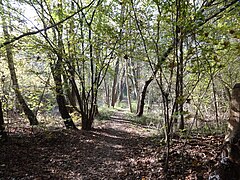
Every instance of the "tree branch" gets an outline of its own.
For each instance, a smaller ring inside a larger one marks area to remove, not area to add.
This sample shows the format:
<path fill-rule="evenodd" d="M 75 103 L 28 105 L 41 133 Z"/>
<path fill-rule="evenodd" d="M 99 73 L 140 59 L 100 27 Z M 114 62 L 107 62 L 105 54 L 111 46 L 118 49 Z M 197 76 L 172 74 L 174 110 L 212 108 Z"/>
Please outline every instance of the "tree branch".
<path fill-rule="evenodd" d="M 60 21 L 52 25 L 42 29 L 36 30 L 38 31 L 33 31 L 25 33 L 22 34 L 9 40 L 7 40 L 4 42 L 0 44 L 0 48 L 1 48 L 18 40 L 24 37 L 37 34 L 43 31 L 45 31 L 55 27 L 61 24 L 70 19 L 80 12 L 89 7 L 96 1 L 94 0 L 92 0 L 88 5 L 80 9 L 71 15 Z"/>

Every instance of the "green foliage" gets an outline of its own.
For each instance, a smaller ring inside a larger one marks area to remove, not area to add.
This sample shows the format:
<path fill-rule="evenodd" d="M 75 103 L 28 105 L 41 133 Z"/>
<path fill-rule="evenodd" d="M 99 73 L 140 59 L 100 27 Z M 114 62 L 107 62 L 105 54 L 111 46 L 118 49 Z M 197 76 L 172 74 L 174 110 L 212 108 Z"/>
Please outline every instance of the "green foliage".
<path fill-rule="evenodd" d="M 49 111 L 56 102 L 53 81 L 51 74 L 51 65 L 55 65 L 60 54 L 62 57 L 60 75 L 64 82 L 64 94 L 68 102 L 68 93 L 71 89 L 70 78 L 74 77 L 85 109 L 82 113 L 88 114 L 92 105 L 98 104 L 100 109 L 99 119 L 109 119 L 114 113 L 114 109 L 108 109 L 103 102 L 108 98 L 111 102 L 112 85 L 116 72 L 117 90 L 117 95 L 122 94 L 122 98 L 118 97 L 117 108 L 127 109 L 129 105 L 125 102 L 126 96 L 126 76 L 129 80 L 130 96 L 132 100 L 133 112 L 137 112 L 137 103 L 143 86 L 147 79 L 157 70 L 154 77 L 161 86 L 154 82 L 148 92 L 149 102 L 154 101 L 158 114 L 163 114 L 163 104 L 162 91 L 169 93 L 169 115 L 179 116 L 178 112 L 172 114 L 174 104 L 185 104 L 186 98 L 191 98 L 193 103 L 185 107 L 184 112 L 198 109 L 205 116 L 214 116 L 213 100 L 212 96 L 213 92 L 212 84 L 214 80 L 220 114 L 226 113 L 227 105 L 225 87 L 231 89 L 234 83 L 240 81 L 239 75 L 240 65 L 239 57 L 240 53 L 239 9 L 237 5 L 206 22 L 205 21 L 223 7 L 224 3 L 220 1 L 206 6 L 200 2 L 194 4 L 189 1 L 182 1 L 179 8 L 175 0 L 163 1 L 156 0 L 132 1 L 126 0 L 100 1 L 99 6 L 95 3 L 64 22 L 60 25 L 54 26 L 54 24 L 66 18 L 90 2 L 85 0 L 83 4 L 66 0 L 56 2 L 48 0 L 39 2 L 33 1 L 11 4 L 3 4 L 10 12 L 4 14 L 11 26 L 11 37 L 30 31 L 44 28 L 52 25 L 54 27 L 35 35 L 27 36 L 12 44 L 14 55 L 14 61 L 17 71 L 17 75 L 21 91 L 32 109 L 40 108 L 41 112 Z M 0 65 L 1 71 L 8 79 L 2 85 L 1 94 L 7 97 L 9 109 L 15 106 L 14 95 L 10 89 L 12 85 L 4 57 L 5 53 L 4 48 L 0 49 L 1 58 Z M 180 68 L 179 63 L 179 46 L 174 44 L 177 37 L 183 38 L 183 94 L 176 96 L 176 83 L 179 78 L 178 72 Z M 129 118 L 139 123 L 146 125 L 152 124 L 156 126 L 163 121 L 164 117 L 151 113 L 139 118 L 135 117 L 135 114 L 128 114 Z M 33 24 L 24 17 L 23 4 L 36 10 L 35 18 L 29 17 Z M 173 49 L 167 56 L 166 60 L 161 59 L 165 51 L 173 45 Z M 128 55 L 127 65 L 128 75 L 126 71 L 124 55 Z M 115 70 L 116 61 L 119 61 L 119 71 Z M 106 87 L 101 84 L 106 79 Z M 176 32 L 180 26 L 182 32 Z M 4 43 L 4 39 L 0 38 L 0 43 Z M 148 108 L 146 102 L 145 113 Z"/>
<path fill-rule="evenodd" d="M 220 125 L 221 126 L 216 126 L 216 124 L 211 123 L 207 124 L 203 124 L 205 125 L 200 128 L 194 129 L 193 129 L 190 134 L 194 134 L 192 135 L 197 134 L 202 136 L 217 135 L 222 135 L 227 133 L 227 126 L 226 121 L 225 123 Z"/>
<path fill-rule="evenodd" d="M 162 119 L 163 121 L 163 117 L 159 116 L 158 114 L 152 113 L 146 113 L 144 116 L 140 117 L 138 117 L 134 114 L 128 114 L 128 118 L 133 120 L 135 122 L 140 124 L 145 125 L 151 128 L 158 128 L 159 124 L 163 124 Z"/>
<path fill-rule="evenodd" d="M 100 121 L 103 120 L 110 120 L 111 118 L 111 116 L 113 116 L 117 110 L 115 109 L 103 106 L 100 108 L 99 109 L 99 114 L 97 114 L 96 119 Z"/>

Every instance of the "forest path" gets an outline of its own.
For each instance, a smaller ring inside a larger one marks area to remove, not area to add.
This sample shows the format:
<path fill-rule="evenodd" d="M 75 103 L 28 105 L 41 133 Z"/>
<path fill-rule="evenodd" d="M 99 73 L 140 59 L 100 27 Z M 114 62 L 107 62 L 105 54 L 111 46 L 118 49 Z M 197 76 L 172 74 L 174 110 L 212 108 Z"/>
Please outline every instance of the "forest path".
<path fill-rule="evenodd" d="M 170 164 L 169 175 L 166 179 L 163 167 L 165 162 L 163 157 L 166 151 L 166 145 L 160 145 L 160 137 L 153 138 L 154 131 L 131 121 L 127 119 L 123 112 L 118 112 L 109 119 L 96 123 L 95 129 L 92 131 L 57 129 L 53 130 L 46 129 L 43 131 L 32 131 L 26 127 L 21 132 L 20 128 L 17 132 L 10 132 L 9 141 L 0 143 L 0 180 L 10 179 L 33 180 L 57 179 L 90 180 L 96 180 L 100 179 L 109 180 L 138 180 L 173 179 L 196 179 L 197 175 L 202 174 L 207 177 L 209 166 L 208 160 L 211 159 L 215 164 L 214 156 L 223 137 L 215 137 L 211 136 L 201 138 L 197 137 L 189 138 L 188 143 L 184 145 L 183 140 L 175 138 L 174 143 L 171 147 L 171 154 L 169 158 Z"/>
<path fill-rule="evenodd" d="M 126 116 L 126 113 L 129 111 L 123 110 L 117 110 L 119 111 L 115 111 L 114 116 L 113 114 L 110 118 L 110 120 L 104 121 L 104 123 L 99 127 L 111 128 L 117 130 L 118 130 L 135 135 L 142 137 L 151 137 L 159 132 L 157 132 L 157 129 L 152 129 L 144 125 L 142 125 L 139 123 L 135 122 L 131 119 Z"/>
<path fill-rule="evenodd" d="M 77 130 L 77 131 L 58 129 L 59 130 L 46 130 L 38 132 L 29 132 L 10 134 L 9 140 L 1 145 L 0 150 L 0 179 L 88 179 L 127 179 L 131 180 L 148 178 L 149 179 L 158 179 L 161 168 L 156 147 L 152 141 L 151 133 L 145 128 L 133 123 L 129 120 L 123 119 L 124 112 L 117 112 L 110 120 L 106 120 L 98 123 L 93 131 L 87 131 Z"/>

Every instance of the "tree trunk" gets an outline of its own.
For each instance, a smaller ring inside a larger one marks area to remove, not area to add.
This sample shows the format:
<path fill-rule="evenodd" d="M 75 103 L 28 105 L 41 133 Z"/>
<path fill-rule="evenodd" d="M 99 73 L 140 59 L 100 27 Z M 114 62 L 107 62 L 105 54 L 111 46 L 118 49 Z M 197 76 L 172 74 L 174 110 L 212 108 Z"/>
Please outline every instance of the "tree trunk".
<path fill-rule="evenodd" d="M 117 90 L 118 84 L 119 68 L 119 59 L 117 59 L 115 66 L 114 78 L 113 82 L 112 91 L 112 97 L 111 106 L 114 107 L 116 102 L 117 102 L 118 92 Z"/>
<path fill-rule="evenodd" d="M 209 180 L 218 179 L 235 179 L 239 180 L 240 178 L 240 171 L 239 173 L 240 165 L 240 150 L 239 146 L 240 136 L 240 89 L 240 83 L 238 83 L 233 87 L 230 108 L 230 113 L 229 117 L 228 122 L 229 133 L 226 135 L 225 139 L 225 143 L 223 147 L 221 149 L 223 150 L 222 154 L 223 156 L 219 163 L 215 167 L 213 173 L 210 174 L 209 179 Z"/>
<path fill-rule="evenodd" d="M 219 122 L 218 107 L 217 102 L 216 89 L 214 79 L 213 74 L 211 74 L 212 87 L 213 95 L 214 107 L 215 111 L 215 115 L 216 123 L 217 127 L 219 127 Z"/>
<path fill-rule="evenodd" d="M 137 66 L 135 71 L 134 64 L 131 60 L 131 67 L 132 65 L 131 71 L 132 81 L 134 93 L 134 99 L 137 99 L 138 101 L 139 97 L 139 87 L 138 83 L 139 73 L 139 66 L 137 62 Z"/>
<path fill-rule="evenodd" d="M 57 104 L 58 102 L 59 111 L 63 120 L 64 120 L 65 127 L 71 129 L 77 129 L 69 113 L 66 100 L 64 96 L 62 76 L 64 75 L 63 68 L 63 59 L 64 53 L 63 32 L 63 24 L 58 25 L 53 31 L 54 35 L 54 41 L 57 42 L 57 48 L 56 52 L 55 52 L 57 56 L 57 60 L 53 67 L 53 65 L 51 65 L 51 70 L 55 84 L 56 98 Z M 62 0 L 60 0 L 57 5 L 58 6 L 57 9 L 58 13 L 57 14 L 60 20 L 63 16 L 63 4 Z"/>
<path fill-rule="evenodd" d="M 131 92 L 129 83 L 129 79 L 128 64 L 128 58 L 125 58 L 125 64 L 126 78 L 126 83 L 127 97 L 129 110 L 132 114 L 133 111 L 132 109 L 131 98 Z"/>
<path fill-rule="evenodd" d="M 125 68 L 123 68 L 123 70 L 121 74 L 120 83 L 118 83 L 118 91 L 119 89 L 118 97 L 118 101 L 119 105 L 120 103 L 123 99 L 123 90 L 125 86 L 124 87 L 124 83 L 125 79 L 124 81 L 125 72 Z"/>
<path fill-rule="evenodd" d="M 149 91 L 149 93 L 147 107 L 148 108 L 147 111 L 150 112 L 153 110 L 153 106 L 154 98 L 153 94 L 154 96 L 154 91 L 152 87 Z"/>
<path fill-rule="evenodd" d="M 54 68 L 51 64 L 51 69 L 55 84 L 55 90 L 57 95 L 56 96 L 56 100 L 59 107 L 59 111 L 63 120 L 64 120 L 65 127 L 68 128 L 76 129 L 76 127 L 73 121 L 72 120 L 67 108 L 66 103 L 66 101 L 63 92 L 61 73 L 62 69 L 61 66 L 61 62 L 62 58 L 60 57 L 58 57 L 57 63 L 56 63 Z"/>
<path fill-rule="evenodd" d="M 225 140 L 225 146 L 226 150 L 225 155 L 231 162 L 238 165 L 238 169 L 240 166 L 240 149 L 239 145 L 240 139 L 240 83 L 238 83 L 233 87 L 231 100 L 230 107 L 230 113 L 228 121 L 229 134 L 226 135 Z"/>
<path fill-rule="evenodd" d="M 107 80 L 105 78 L 104 82 L 105 94 L 105 101 L 108 107 L 110 107 L 110 95 L 109 90 L 110 92 L 109 87 Z M 114 105 L 113 106 L 114 108 Z"/>
<path fill-rule="evenodd" d="M 0 131 L 4 130 L 4 120 L 3 116 L 2 103 L 0 99 Z"/>
<path fill-rule="evenodd" d="M 155 70 L 150 78 L 146 81 L 145 82 L 145 83 L 142 90 L 141 95 L 139 100 L 140 102 L 138 107 L 137 116 L 140 117 L 143 115 L 144 109 L 144 104 L 147 91 L 147 89 L 148 87 L 155 77 L 157 73 L 161 67 L 162 63 L 165 61 L 168 56 L 172 51 L 173 49 L 173 45 L 171 45 L 163 54 L 161 58 L 159 58 L 158 62 L 155 68 Z"/>
<path fill-rule="evenodd" d="M 2 104 L 1 99 L 0 101 L 0 141 L 6 141 L 7 139 L 7 133 L 5 132 L 4 121 L 3 115 Z"/>
<path fill-rule="evenodd" d="M 82 117 L 82 130 L 84 130 L 88 131 L 92 130 L 92 127 L 93 121 L 95 119 L 91 119 L 87 117 Z"/>
<path fill-rule="evenodd" d="M 179 106 L 180 105 L 179 109 L 180 115 L 179 129 L 182 130 L 184 130 L 185 125 L 184 120 L 184 114 L 183 116 L 184 108 L 184 102 L 185 104 L 183 88 L 184 88 L 184 61 L 183 42 L 183 35 L 182 33 L 183 29 L 180 25 L 180 32 L 181 32 L 180 36 L 179 49 L 180 53 L 179 62 L 179 94 L 181 98 L 180 102 Z M 180 17 L 183 17 L 184 9 L 184 7 L 179 7 L 180 9 Z M 179 2 L 181 2 L 180 0 Z"/>
<path fill-rule="evenodd" d="M 232 92 L 230 107 L 230 113 L 228 121 L 228 125 L 229 133 L 226 135 L 225 140 L 226 142 L 230 141 L 229 142 L 240 140 L 240 83 L 238 83 L 234 85 Z"/>
<path fill-rule="evenodd" d="M 38 123 L 37 119 L 35 115 L 32 111 L 28 106 L 22 95 L 20 91 L 20 87 L 19 86 L 14 64 L 13 57 L 12 48 L 10 44 L 9 44 L 5 46 L 7 57 L 8 68 L 9 68 L 14 91 L 19 102 L 25 114 L 29 120 L 31 126 L 32 125 L 37 125 Z M 10 36 L 8 31 L 8 27 L 6 22 L 5 15 L 4 11 L 3 7 L 1 7 L 2 14 L 2 18 L 3 30 L 4 37 L 7 41 L 10 40 Z M 0 1 L 1 6 L 4 6 L 1 0 Z"/>
<path fill-rule="evenodd" d="M 143 115 L 144 109 L 144 103 L 147 91 L 148 85 L 152 82 L 153 78 L 153 77 L 149 79 L 150 80 L 145 81 L 145 83 L 141 93 L 140 100 L 138 101 L 140 101 L 137 113 L 137 116 L 140 117 Z"/>
<path fill-rule="evenodd" d="M 65 93 L 63 94 L 66 94 L 67 98 L 66 105 L 69 112 L 71 113 L 75 111 L 74 106 L 75 108 L 77 104 L 76 95 L 72 87 L 70 82 L 69 84 L 69 80 L 66 74 L 63 75 L 64 83 L 64 87 Z M 74 79 L 74 72 L 72 76 L 73 76 Z"/>

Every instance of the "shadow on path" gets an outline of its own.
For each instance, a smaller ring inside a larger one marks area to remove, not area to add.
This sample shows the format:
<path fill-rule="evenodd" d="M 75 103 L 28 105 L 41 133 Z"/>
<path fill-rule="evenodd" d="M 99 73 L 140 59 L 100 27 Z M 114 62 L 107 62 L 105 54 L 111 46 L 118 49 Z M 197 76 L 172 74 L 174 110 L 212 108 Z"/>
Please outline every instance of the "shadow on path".
<path fill-rule="evenodd" d="M 141 129 L 126 123 L 112 120 L 107 122 L 93 131 L 72 131 L 66 130 L 50 131 L 46 131 L 35 134 L 10 135 L 9 141 L 1 145 L 0 150 L 0 179 L 141 179 L 147 175 L 149 176 L 149 170 L 147 166 L 150 163 L 158 163 L 154 149 L 150 139 L 145 129 Z M 153 173 L 150 175 L 154 180 L 158 175 Z"/>

